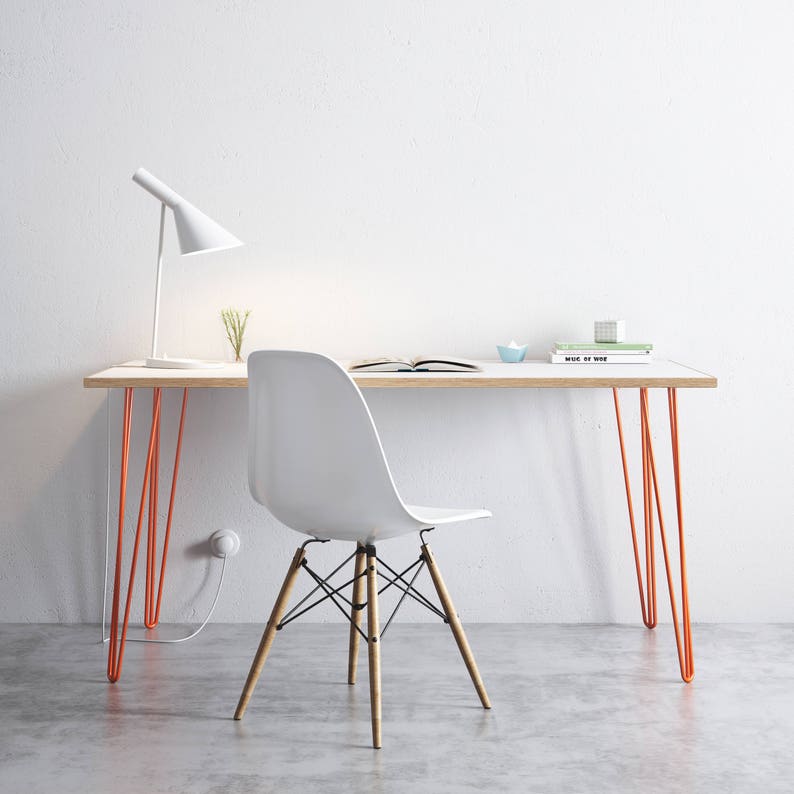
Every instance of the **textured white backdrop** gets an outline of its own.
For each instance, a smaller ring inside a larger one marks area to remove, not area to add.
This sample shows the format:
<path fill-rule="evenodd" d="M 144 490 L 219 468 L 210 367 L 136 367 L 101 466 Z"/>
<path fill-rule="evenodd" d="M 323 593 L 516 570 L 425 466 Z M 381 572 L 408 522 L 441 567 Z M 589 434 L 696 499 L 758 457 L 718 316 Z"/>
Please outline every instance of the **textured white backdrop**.
<path fill-rule="evenodd" d="M 555 338 L 588 337 L 594 317 L 625 316 L 630 337 L 655 342 L 659 355 L 689 362 L 720 377 L 719 390 L 680 395 L 685 508 L 694 620 L 794 620 L 791 390 L 792 310 L 787 278 L 794 250 L 794 8 L 786 2 L 438 2 L 11 2 L 0 10 L 0 332 L 3 348 L 0 477 L 0 621 L 83 621 L 99 619 L 105 489 L 105 394 L 81 390 L 82 375 L 147 352 L 159 207 L 129 177 L 142 164 L 248 243 L 245 248 L 180 261 L 168 226 L 161 337 L 167 353 L 214 357 L 228 354 L 217 312 L 226 304 L 252 308 L 247 348 L 271 346 L 313 349 L 337 356 L 436 350 L 484 358 L 513 336 L 541 355 Z M 367 394 L 401 489 L 409 501 L 489 506 L 495 519 L 437 532 L 433 545 L 466 620 L 636 621 L 639 614 L 609 392 L 404 391 Z M 217 612 L 220 621 L 263 620 L 298 537 L 278 525 L 246 495 L 244 393 L 193 393 L 163 618 L 192 621 L 204 615 L 218 574 L 203 545 L 217 527 L 234 527 L 243 541 Z M 130 504 L 140 483 L 139 449 L 149 401 L 138 395 Z M 417 548 L 413 540 L 383 546 L 395 560 L 409 560 Z M 110 403 L 115 471 L 119 440 L 119 396 Z M 164 414 L 173 429 L 177 397 L 170 394 Z M 659 434 L 659 458 L 667 463 L 667 435 Z M 626 421 L 636 427 L 633 400 Z"/>

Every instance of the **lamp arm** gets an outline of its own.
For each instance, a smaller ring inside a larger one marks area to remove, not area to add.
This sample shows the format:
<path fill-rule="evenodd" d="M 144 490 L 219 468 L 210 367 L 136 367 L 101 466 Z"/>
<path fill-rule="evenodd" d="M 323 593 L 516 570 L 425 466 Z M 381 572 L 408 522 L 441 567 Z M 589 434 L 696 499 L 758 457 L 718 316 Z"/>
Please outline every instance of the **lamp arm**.
<path fill-rule="evenodd" d="M 132 179 L 139 185 L 156 198 L 170 207 L 174 208 L 183 201 L 180 195 L 160 180 L 155 177 L 143 168 L 139 168 L 133 175 Z"/>
<path fill-rule="evenodd" d="M 154 314 L 151 353 L 151 358 L 156 358 L 157 354 L 157 340 L 158 334 L 159 312 L 162 271 L 163 252 L 164 232 L 166 205 L 164 201 L 161 205 L 158 249 L 156 285 Z"/>

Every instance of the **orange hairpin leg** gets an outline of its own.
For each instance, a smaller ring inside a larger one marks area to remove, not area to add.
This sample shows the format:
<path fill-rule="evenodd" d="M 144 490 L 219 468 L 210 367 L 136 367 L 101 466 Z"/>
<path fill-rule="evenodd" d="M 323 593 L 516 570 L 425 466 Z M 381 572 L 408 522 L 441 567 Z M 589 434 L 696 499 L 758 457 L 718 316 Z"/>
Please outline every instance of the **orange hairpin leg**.
<path fill-rule="evenodd" d="M 679 443 L 676 388 L 668 388 L 668 402 L 678 529 L 683 629 L 679 625 L 674 587 L 652 441 L 647 388 L 640 388 L 640 416 L 643 472 L 643 499 L 645 523 L 647 604 L 643 592 L 643 585 L 622 427 L 617 388 L 613 390 L 635 560 L 635 564 L 644 624 L 650 628 L 656 626 L 656 600 L 655 561 L 653 549 L 653 502 L 655 501 L 673 622 L 681 676 L 686 683 L 694 678 L 694 663 L 684 540 L 680 474 Z"/>
<path fill-rule="evenodd" d="M 122 559 L 121 555 L 126 498 L 126 489 L 132 407 L 133 403 L 133 388 L 125 388 L 120 476 L 118 532 L 110 629 L 110 641 L 108 655 L 108 667 L 107 671 L 108 679 L 112 682 L 117 681 L 121 666 L 121 660 L 120 649 L 117 643 L 121 569 Z"/>
<path fill-rule="evenodd" d="M 645 538 L 646 594 L 644 590 L 629 474 L 622 425 L 618 392 L 614 387 L 613 393 L 622 461 L 636 572 L 643 623 L 652 630 L 657 624 L 657 613 L 655 557 L 653 538 L 653 514 L 649 503 L 650 491 L 648 484 L 648 475 L 649 471 L 645 427 L 645 413 L 641 412 L 642 461 L 643 479 L 643 497 Z"/>
<path fill-rule="evenodd" d="M 122 452 L 122 476 L 116 560 L 116 570 L 110 632 L 110 639 L 107 676 L 111 682 L 116 682 L 120 677 L 126 640 L 137 560 L 140 544 L 148 481 L 151 470 L 160 412 L 159 388 L 153 398 L 154 402 L 153 419 L 151 428 L 134 544 L 127 593 L 123 623 L 120 640 L 118 634 L 119 622 L 121 558 L 123 542 L 124 513 L 121 507 L 126 497 L 126 480 L 132 405 L 132 391 L 128 388 L 125 393 L 124 434 Z"/>
<path fill-rule="evenodd" d="M 152 456 L 149 474 L 149 497 L 146 572 L 144 613 L 144 625 L 148 628 L 153 628 L 156 624 L 154 612 L 154 585 L 156 573 L 156 545 L 158 509 L 159 462 L 160 444 L 160 417 L 155 415 L 157 404 L 161 397 L 160 389 L 153 389 L 152 412 L 152 425 L 155 429 L 154 451 Z"/>
<path fill-rule="evenodd" d="M 178 438 L 177 443 L 167 525 L 164 542 L 156 604 L 153 608 L 154 596 L 157 493 L 157 478 L 159 471 L 159 450 L 161 407 L 161 388 L 153 388 L 152 420 L 134 543 L 122 627 L 119 637 L 120 589 L 124 522 L 133 400 L 133 388 L 125 388 L 120 481 L 118 532 L 110 630 L 107 676 L 112 683 L 118 681 L 121 673 L 132 599 L 135 576 L 148 488 L 149 494 L 149 509 L 145 622 L 148 627 L 150 622 L 155 626 L 159 618 L 166 559 L 171 527 L 183 432 L 188 390 L 184 389 Z"/>
<path fill-rule="evenodd" d="M 157 518 L 159 458 L 160 424 L 158 419 L 156 447 L 150 477 L 149 533 L 147 549 L 147 564 L 145 598 L 144 623 L 147 628 L 153 628 L 159 623 L 167 556 L 171 531 L 174 505 L 187 403 L 188 389 L 184 388 L 179 427 L 175 455 L 168 512 L 160 566 L 159 578 L 155 598 L 155 582 L 157 578 L 156 561 Z"/>

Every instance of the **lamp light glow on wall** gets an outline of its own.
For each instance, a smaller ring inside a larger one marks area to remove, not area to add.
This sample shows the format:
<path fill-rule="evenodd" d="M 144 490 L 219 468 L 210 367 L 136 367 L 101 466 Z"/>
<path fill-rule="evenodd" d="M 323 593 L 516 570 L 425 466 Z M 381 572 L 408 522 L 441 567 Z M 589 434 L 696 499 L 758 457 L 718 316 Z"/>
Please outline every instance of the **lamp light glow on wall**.
<path fill-rule="evenodd" d="M 180 358 L 157 357 L 157 345 L 165 218 L 166 206 L 172 210 L 174 217 L 180 251 L 183 256 L 218 251 L 240 246 L 242 242 L 183 198 L 178 194 L 143 168 L 139 168 L 133 175 L 132 179 L 161 202 L 155 301 L 151 354 L 146 360 L 146 367 L 187 369 L 220 367 L 223 363 Z"/>

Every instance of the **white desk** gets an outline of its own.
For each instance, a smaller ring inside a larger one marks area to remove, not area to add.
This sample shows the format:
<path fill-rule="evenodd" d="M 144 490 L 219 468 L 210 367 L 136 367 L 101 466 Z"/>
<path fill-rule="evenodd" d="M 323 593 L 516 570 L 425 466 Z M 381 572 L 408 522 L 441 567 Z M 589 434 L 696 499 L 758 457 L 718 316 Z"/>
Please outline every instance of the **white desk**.
<path fill-rule="evenodd" d="M 534 360 L 514 364 L 492 361 L 476 362 L 482 367 L 482 372 L 356 373 L 354 379 L 361 388 L 643 388 L 712 388 L 717 387 L 717 378 L 684 365 L 670 361 L 655 361 L 649 364 L 555 364 Z M 193 370 L 155 370 L 144 367 L 142 361 L 131 361 L 93 374 L 84 379 L 84 387 L 92 388 L 247 388 L 246 364 L 227 364 L 217 369 Z"/>
<path fill-rule="evenodd" d="M 527 361 L 517 364 L 483 361 L 481 372 L 451 373 L 359 373 L 353 378 L 361 388 L 574 388 L 612 389 L 642 616 L 647 628 L 657 626 L 656 565 L 654 545 L 655 507 L 673 616 L 680 671 L 685 682 L 692 681 L 694 670 L 681 497 L 678 432 L 677 395 L 678 388 L 716 388 L 717 378 L 676 362 L 658 361 L 648 364 L 553 364 L 543 361 Z M 148 494 L 148 528 L 144 624 L 150 629 L 158 624 L 169 538 L 171 530 L 188 393 L 190 388 L 247 388 L 246 364 L 229 364 L 213 370 L 160 370 L 143 368 L 142 362 L 128 362 L 85 377 L 85 388 L 124 388 L 118 532 L 107 677 L 114 683 L 120 677 L 130 613 L 132 592 Z M 152 389 L 152 419 L 124 614 L 119 633 L 121 562 L 129 449 L 134 389 Z M 672 566 L 662 508 L 655 453 L 651 435 L 647 389 L 667 388 L 672 462 L 674 476 L 682 614 L 679 622 Z M 159 466 L 160 410 L 163 388 L 183 389 L 181 415 L 170 492 L 170 501 L 159 572 L 156 561 Z M 641 462 L 643 492 L 645 580 L 639 547 L 621 419 L 619 388 L 638 388 L 640 404 Z"/>

